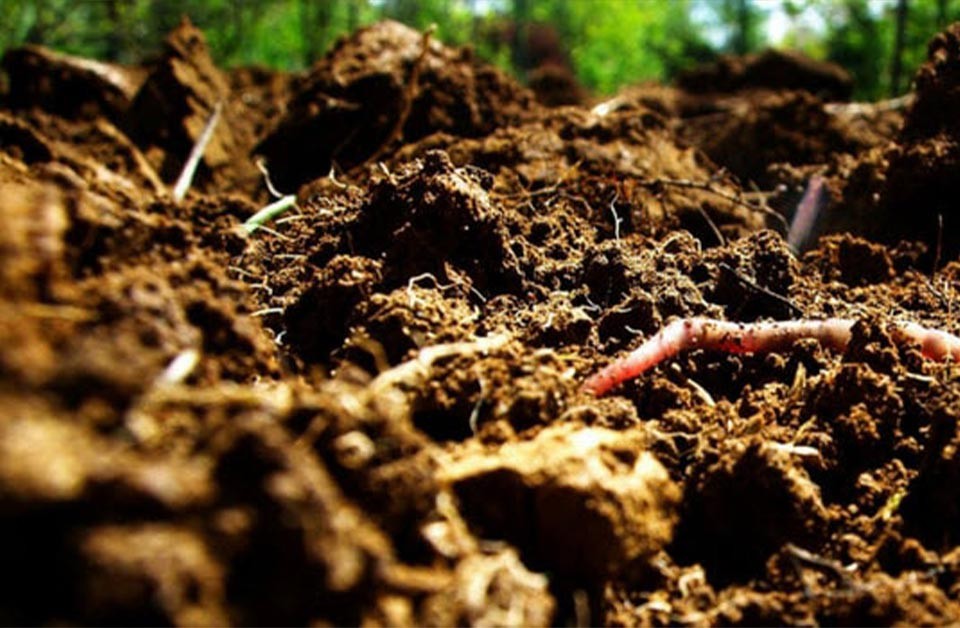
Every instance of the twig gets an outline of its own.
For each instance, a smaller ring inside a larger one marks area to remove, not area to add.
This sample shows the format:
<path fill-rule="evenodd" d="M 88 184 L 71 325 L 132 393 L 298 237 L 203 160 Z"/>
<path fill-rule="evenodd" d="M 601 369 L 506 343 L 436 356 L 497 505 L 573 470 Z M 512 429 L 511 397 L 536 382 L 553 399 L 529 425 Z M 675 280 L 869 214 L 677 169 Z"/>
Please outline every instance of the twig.
<path fill-rule="evenodd" d="M 937 213 L 937 221 L 938 225 L 934 261 L 931 276 L 935 276 L 939 268 L 941 260 L 943 244 L 943 213 Z"/>
<path fill-rule="evenodd" d="M 874 114 L 879 112 L 894 111 L 903 109 L 911 105 L 915 98 L 914 93 L 909 93 L 902 96 L 886 100 L 873 103 L 844 102 L 836 103 L 825 103 L 823 106 L 824 111 L 831 114 L 844 114 L 852 116 L 861 116 Z"/>
<path fill-rule="evenodd" d="M 750 202 L 738 195 L 730 194 L 714 187 L 711 183 L 680 179 L 658 178 L 656 179 L 645 179 L 637 180 L 636 183 L 644 187 L 653 188 L 660 186 L 666 186 L 687 189 L 693 189 L 706 192 L 751 210 L 759 212 L 772 218 L 780 224 L 785 232 L 790 228 L 784 216 L 764 204 L 758 205 Z"/>
<path fill-rule="evenodd" d="M 486 386 L 484 379 L 481 376 L 478 380 L 480 390 L 477 402 L 474 406 L 469 417 L 468 422 L 472 434 L 476 435 L 478 431 L 479 414 L 483 404 L 486 400 L 487 393 Z"/>
<path fill-rule="evenodd" d="M 221 115 L 223 103 L 221 101 L 216 104 L 210 117 L 193 147 L 173 189 L 172 196 L 175 203 L 180 203 L 185 196 L 191 184 L 200 161 L 206 148 L 213 136 L 214 131 Z"/>
<path fill-rule="evenodd" d="M 199 351 L 194 348 L 188 348 L 179 353 L 167 366 L 156 380 L 155 385 L 170 385 L 179 384 L 191 374 L 199 362 L 201 356 Z"/>
<path fill-rule="evenodd" d="M 96 123 L 97 130 L 106 135 L 124 149 L 130 156 L 139 172 L 150 185 L 154 193 L 159 195 L 166 193 L 166 187 L 162 180 L 137 146 L 126 135 L 105 119 L 99 119 Z"/>
<path fill-rule="evenodd" d="M 451 283 L 442 286 L 436 276 L 429 272 L 425 272 L 417 275 L 410 278 L 407 283 L 408 303 L 408 307 L 412 308 L 416 307 L 418 301 L 413 291 L 414 287 L 420 282 L 428 279 L 432 281 L 434 288 L 441 291 L 456 285 Z"/>
<path fill-rule="evenodd" d="M 627 101 L 623 98 L 618 96 L 603 102 L 593 107 L 590 111 L 590 113 L 599 117 L 603 117 L 614 111 Z"/>
<path fill-rule="evenodd" d="M 822 458 L 822 453 L 814 447 L 810 446 L 798 445 L 791 443 L 768 442 L 764 443 L 766 447 L 771 450 L 801 457 L 818 458 Z"/>
<path fill-rule="evenodd" d="M 662 362 L 684 351 L 696 349 L 716 350 L 733 354 L 776 351 L 789 348 L 799 339 L 812 338 L 829 348 L 840 351 L 845 349 L 851 337 L 851 330 L 856 321 L 852 319 L 796 320 L 744 324 L 704 318 L 688 318 L 674 321 L 645 342 L 637 349 L 588 378 L 583 386 L 584 390 L 600 396 L 621 383 L 637 377 Z M 926 328 L 914 322 L 896 321 L 888 326 L 893 342 L 902 345 L 917 344 L 925 358 L 940 361 L 948 359 L 960 361 L 960 337 L 946 332 Z"/>
<path fill-rule="evenodd" d="M 725 262 L 720 262 L 718 265 L 721 269 L 729 273 L 739 282 L 754 291 L 764 295 L 780 303 L 791 310 L 795 315 L 800 316 L 804 314 L 803 310 L 792 302 L 788 298 L 760 285 L 743 275 Z"/>
<path fill-rule="evenodd" d="M 725 246 L 726 241 L 722 233 L 704 208 L 696 204 L 695 208 L 704 220 L 714 236 L 717 240 L 720 246 Z"/>
<path fill-rule="evenodd" d="M 330 182 L 337 187 L 341 189 L 345 189 L 349 187 L 348 184 L 337 181 L 335 174 L 335 167 L 332 162 L 327 176 L 327 177 Z"/>

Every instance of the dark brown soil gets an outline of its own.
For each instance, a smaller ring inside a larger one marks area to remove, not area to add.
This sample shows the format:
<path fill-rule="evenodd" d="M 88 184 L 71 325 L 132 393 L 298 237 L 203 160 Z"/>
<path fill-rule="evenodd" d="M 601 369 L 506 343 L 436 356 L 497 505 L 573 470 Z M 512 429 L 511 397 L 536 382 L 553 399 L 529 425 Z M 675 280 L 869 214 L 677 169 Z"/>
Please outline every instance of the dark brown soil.
<path fill-rule="evenodd" d="M 960 622 L 960 373 L 892 340 L 887 323 L 904 319 L 959 333 L 960 244 L 955 213 L 960 136 L 954 115 L 960 82 L 960 24 L 934 39 L 912 102 L 850 105 L 842 72 L 788 56 L 729 59 L 669 87 L 639 86 L 596 105 L 545 108 L 523 86 L 464 52 L 391 22 L 346 37 L 308 73 L 293 76 L 256 68 L 222 71 L 211 62 L 202 33 L 186 21 L 170 35 L 164 55 L 145 68 L 117 68 L 32 47 L 9 51 L 3 62 L 9 81 L 0 106 L 0 398 L 0 547 L 12 575 L 0 584 L 0 622 L 8 624 L 379 624 L 384 625 L 943 624 Z M 736 356 L 700 351 L 679 355 L 600 399 L 580 390 L 584 378 L 679 316 L 755 321 L 841 316 L 856 319 L 851 344 L 841 353 L 804 339 L 781 353 Z M 815 176 L 825 184 L 806 253 L 785 242 L 786 225 Z M 190 193 L 178 204 L 170 189 L 218 102 L 223 110 Z M 255 162 L 261 156 L 280 193 L 296 193 L 296 207 L 251 232 L 242 223 L 273 199 Z"/>

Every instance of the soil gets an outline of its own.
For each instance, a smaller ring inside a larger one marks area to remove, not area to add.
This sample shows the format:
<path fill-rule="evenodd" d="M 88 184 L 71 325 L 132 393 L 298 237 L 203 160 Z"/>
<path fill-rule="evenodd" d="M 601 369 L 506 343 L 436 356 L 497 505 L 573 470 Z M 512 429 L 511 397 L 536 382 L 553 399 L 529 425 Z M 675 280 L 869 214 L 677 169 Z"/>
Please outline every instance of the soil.
<path fill-rule="evenodd" d="M 726 60 L 669 86 L 636 86 L 592 105 L 539 105 L 532 92 L 472 56 L 393 22 L 372 26 L 340 41 L 328 56 L 302 75 L 215 67 L 201 32 L 184 20 L 159 58 L 141 67 L 112 66 L 31 47 L 7 52 L 0 125 L 0 399 L 0 552 L 16 574 L 0 584 L 0 622 L 10 624 L 368 624 L 372 625 L 943 624 L 960 622 L 960 370 L 893 341 L 887 324 L 902 319 L 958 334 L 960 228 L 956 225 L 960 24 L 935 37 L 910 100 L 851 104 L 844 71 L 781 55 Z M 743 321 L 843 317 L 857 320 L 845 351 L 823 348 L 812 338 L 771 354 L 683 353 L 598 399 L 580 389 L 584 379 L 679 316 Z M 187 197 L 178 203 L 169 191 L 218 103 L 222 113 Z M 295 208 L 254 230 L 243 223 L 273 198 L 258 159 L 280 194 L 296 194 Z M 803 253 L 784 239 L 798 204 L 814 208 Z"/>

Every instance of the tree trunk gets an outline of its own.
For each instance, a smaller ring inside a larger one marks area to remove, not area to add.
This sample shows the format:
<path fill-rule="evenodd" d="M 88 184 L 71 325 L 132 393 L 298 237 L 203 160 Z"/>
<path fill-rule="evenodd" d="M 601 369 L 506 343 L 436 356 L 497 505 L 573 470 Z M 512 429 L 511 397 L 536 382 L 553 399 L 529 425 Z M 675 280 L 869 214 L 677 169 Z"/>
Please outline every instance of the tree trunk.
<path fill-rule="evenodd" d="M 302 46 L 304 63 L 309 67 L 325 52 L 333 11 L 334 0 L 326 0 L 319 2 L 312 0 L 300 0 L 299 6 L 301 27 Z"/>
<path fill-rule="evenodd" d="M 736 11 L 735 15 L 736 23 L 736 33 L 734 43 L 734 51 L 739 55 L 745 55 L 749 50 L 749 33 L 751 25 L 750 7 L 748 5 L 748 0 L 738 0 L 736 6 Z"/>
<path fill-rule="evenodd" d="M 38 0 L 35 4 L 35 18 L 28 30 L 25 37 L 26 43 L 42 45 L 47 43 L 47 33 L 50 22 L 49 17 L 50 9 L 48 0 Z"/>
<path fill-rule="evenodd" d="M 109 29 L 106 35 L 106 48 L 105 53 L 108 60 L 116 62 L 120 60 L 122 55 L 125 51 L 125 43 L 126 25 L 123 16 L 123 8 L 121 5 L 122 0 L 107 0 L 106 3 L 107 20 L 109 24 Z"/>
<path fill-rule="evenodd" d="M 512 14 L 513 22 L 513 35 L 511 43 L 511 57 L 512 63 L 515 69 L 521 72 L 528 69 L 527 37 L 530 14 L 530 5 L 528 0 L 513 0 Z"/>
<path fill-rule="evenodd" d="M 901 83 L 903 70 L 902 63 L 903 52 L 905 45 L 907 18 L 908 20 L 908 0 L 898 0 L 896 9 L 895 38 L 891 68 L 891 75 L 890 96 L 895 97 L 901 94 Z"/>
<path fill-rule="evenodd" d="M 477 13 L 477 0 L 467 0 L 467 5 L 470 18 L 470 42 L 473 46 L 477 46 L 480 29 L 480 19 Z"/>
<path fill-rule="evenodd" d="M 347 23 L 347 30 L 351 34 L 358 29 L 360 20 L 361 0 L 349 0 L 348 4 Z"/>

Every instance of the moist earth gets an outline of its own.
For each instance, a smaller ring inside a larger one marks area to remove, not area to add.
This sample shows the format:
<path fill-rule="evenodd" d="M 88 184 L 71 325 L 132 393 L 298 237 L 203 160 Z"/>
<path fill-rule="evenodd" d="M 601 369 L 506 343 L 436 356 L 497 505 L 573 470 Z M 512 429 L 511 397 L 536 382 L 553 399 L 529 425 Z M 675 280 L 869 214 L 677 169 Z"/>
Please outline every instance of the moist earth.
<path fill-rule="evenodd" d="M 303 74 L 216 67 L 200 31 L 184 19 L 154 62 L 129 68 L 28 46 L 6 52 L 0 122 L 0 398 L 0 547 L 15 576 L 0 585 L 0 622 L 12 624 L 353 624 L 386 625 L 946 624 L 960 622 L 960 371 L 892 338 L 889 323 L 898 319 L 959 333 L 960 241 L 956 222 L 960 24 L 936 36 L 910 96 L 885 103 L 849 103 L 851 79 L 842 69 L 781 53 L 724 59 L 665 86 L 637 85 L 607 99 L 541 98 L 472 54 L 395 23 L 376 24 L 340 40 L 326 57 Z M 746 321 L 841 317 L 856 320 L 847 349 L 832 351 L 810 339 L 770 354 L 683 353 L 598 399 L 581 388 L 584 379 L 680 316 Z M 220 113 L 185 199 L 170 190 L 216 110 Z M 286 213 L 254 226 L 246 220 L 282 194 L 295 201 Z M 809 218 L 807 231 L 787 237 L 796 213 Z"/>

